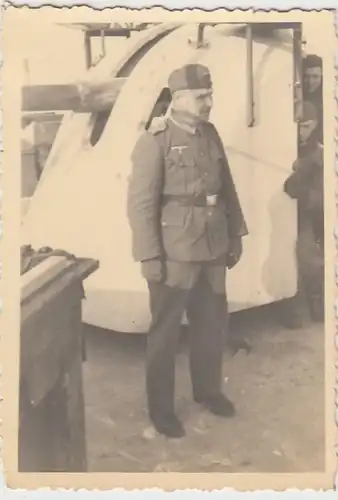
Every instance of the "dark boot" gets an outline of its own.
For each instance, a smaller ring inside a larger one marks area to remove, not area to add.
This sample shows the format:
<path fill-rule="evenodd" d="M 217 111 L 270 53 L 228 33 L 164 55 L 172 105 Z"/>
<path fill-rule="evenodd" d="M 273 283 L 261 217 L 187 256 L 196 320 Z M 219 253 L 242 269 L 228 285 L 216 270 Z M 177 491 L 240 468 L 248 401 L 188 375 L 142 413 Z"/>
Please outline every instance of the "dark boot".
<path fill-rule="evenodd" d="M 231 417 L 235 415 L 235 408 L 233 404 L 224 394 L 221 393 L 201 399 L 197 397 L 194 398 L 196 402 L 201 404 L 207 408 L 210 412 L 218 416 Z"/>
<path fill-rule="evenodd" d="M 157 432 L 164 435 L 169 438 L 181 438 L 185 436 L 185 432 L 184 428 L 182 424 L 176 416 L 177 415 L 173 414 L 167 417 L 160 420 L 152 420 L 153 425 Z"/>
<path fill-rule="evenodd" d="M 282 326 L 288 329 L 299 329 L 303 327 L 304 321 L 304 317 L 302 303 L 300 296 L 296 294 L 296 296 L 290 299 L 284 300 L 276 304 L 277 309 L 276 314 L 278 321 Z"/>

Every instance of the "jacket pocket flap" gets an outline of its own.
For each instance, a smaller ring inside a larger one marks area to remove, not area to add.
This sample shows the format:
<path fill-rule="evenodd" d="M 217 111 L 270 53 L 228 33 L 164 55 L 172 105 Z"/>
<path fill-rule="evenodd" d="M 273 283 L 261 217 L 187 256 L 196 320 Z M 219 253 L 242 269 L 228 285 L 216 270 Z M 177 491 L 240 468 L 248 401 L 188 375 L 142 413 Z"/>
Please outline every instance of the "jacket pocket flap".
<path fill-rule="evenodd" d="M 174 227 L 172 226 L 180 227 L 184 226 L 186 217 L 186 208 L 173 203 L 163 208 L 161 220 L 161 226 L 164 227 Z"/>

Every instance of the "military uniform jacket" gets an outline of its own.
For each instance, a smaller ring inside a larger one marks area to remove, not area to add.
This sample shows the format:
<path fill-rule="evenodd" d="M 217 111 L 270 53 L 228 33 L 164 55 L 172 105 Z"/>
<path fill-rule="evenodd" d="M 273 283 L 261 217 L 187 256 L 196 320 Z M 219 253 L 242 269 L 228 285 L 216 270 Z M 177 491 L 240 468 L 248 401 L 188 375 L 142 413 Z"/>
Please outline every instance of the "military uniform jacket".
<path fill-rule="evenodd" d="M 292 198 L 298 200 L 298 205 L 301 224 L 311 223 L 318 239 L 323 240 L 324 230 L 324 192 L 323 149 L 322 145 L 318 144 L 310 144 L 304 148 L 299 157 L 294 164 L 292 173 L 285 182 L 284 187 L 285 192 Z"/>
<path fill-rule="evenodd" d="M 317 211 L 323 211 L 324 206 L 323 179 L 323 146 L 316 144 L 313 146 L 306 147 L 294 165 L 293 172 L 286 181 L 284 187 L 286 193 L 291 197 L 299 201 L 299 205 L 302 210 Z"/>
<path fill-rule="evenodd" d="M 188 132 L 171 119 L 163 121 L 163 126 L 152 132 L 147 131 L 139 139 L 132 154 L 132 173 L 129 180 L 128 197 L 128 216 L 132 232 L 133 256 L 137 262 L 159 257 L 178 262 L 196 262 L 217 260 L 227 253 L 230 238 L 247 234 L 247 229 L 221 140 L 214 126 L 210 123 L 204 123 L 193 133 Z M 181 195 L 182 200 L 207 195 L 217 194 L 217 206 L 196 206 L 192 203 L 182 203 L 177 199 L 171 199 Z M 162 202 L 165 198 L 170 200 L 166 203 Z"/>

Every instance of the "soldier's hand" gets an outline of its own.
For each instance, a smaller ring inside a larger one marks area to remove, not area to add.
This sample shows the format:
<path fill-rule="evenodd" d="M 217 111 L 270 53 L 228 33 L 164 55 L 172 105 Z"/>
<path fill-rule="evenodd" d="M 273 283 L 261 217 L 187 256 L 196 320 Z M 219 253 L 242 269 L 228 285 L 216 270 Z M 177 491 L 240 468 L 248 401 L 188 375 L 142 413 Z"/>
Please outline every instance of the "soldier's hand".
<path fill-rule="evenodd" d="M 242 241 L 241 237 L 235 237 L 230 240 L 229 245 L 229 249 L 227 257 L 227 265 L 228 269 L 232 269 L 239 261 L 242 255 Z"/>
<path fill-rule="evenodd" d="M 150 259 L 142 262 L 141 265 L 141 269 L 143 277 L 148 281 L 161 282 L 164 278 L 164 266 L 163 261 L 159 258 L 153 258 L 155 259 Z"/>

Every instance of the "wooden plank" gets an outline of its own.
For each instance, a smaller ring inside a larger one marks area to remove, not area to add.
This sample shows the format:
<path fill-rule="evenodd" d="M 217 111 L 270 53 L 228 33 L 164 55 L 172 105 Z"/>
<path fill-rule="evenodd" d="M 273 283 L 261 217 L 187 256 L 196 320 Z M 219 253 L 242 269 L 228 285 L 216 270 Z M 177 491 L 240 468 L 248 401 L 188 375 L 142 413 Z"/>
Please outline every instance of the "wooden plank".
<path fill-rule="evenodd" d="M 54 472 L 67 471 L 68 467 L 68 444 L 69 440 L 68 436 L 66 420 L 67 414 L 65 390 L 63 386 L 63 377 L 60 378 L 51 391 L 37 407 L 33 407 L 26 398 L 25 388 L 21 386 L 20 395 L 19 445 L 18 448 L 18 468 L 19 472 Z"/>
<path fill-rule="evenodd" d="M 22 302 L 45 284 L 52 281 L 54 279 L 62 272 L 72 265 L 72 262 L 65 257 L 58 257 L 54 256 L 47 259 L 21 276 L 21 302 Z"/>
<path fill-rule="evenodd" d="M 38 286 L 38 281 L 35 281 L 36 285 L 35 288 L 31 287 L 31 294 L 27 294 L 25 299 L 21 298 L 21 320 L 22 324 L 32 316 L 47 303 L 73 283 L 80 280 L 84 280 L 99 267 L 98 261 L 87 259 L 82 259 L 81 261 L 73 262 L 69 261 L 71 265 L 66 267 L 62 270 L 61 265 L 58 273 L 54 270 L 54 278 L 49 281 L 45 279 L 40 281 L 40 286 Z M 29 273 L 43 264 L 48 261 L 47 260 L 41 263 L 29 272 Z"/>
<path fill-rule="evenodd" d="M 87 462 L 86 458 L 87 454 L 86 445 L 85 434 L 84 395 L 82 372 L 82 340 L 83 336 L 82 327 L 82 312 L 81 303 L 78 302 L 72 309 L 71 314 L 71 325 L 72 334 L 76 343 L 74 346 L 72 359 L 65 376 L 65 381 L 64 385 L 66 393 L 67 403 L 67 424 L 69 439 L 69 472 L 86 472 L 87 468 Z"/>
<path fill-rule="evenodd" d="M 81 297 L 79 293 L 79 283 L 71 283 L 53 296 L 50 302 L 44 304 L 28 322 L 23 320 L 21 330 L 20 385 L 20 470 L 34 472 L 84 472 L 86 468 L 86 455 L 84 417 L 84 401 L 82 375 L 82 342 Z"/>
<path fill-rule="evenodd" d="M 101 111 L 111 108 L 120 92 L 122 87 L 127 80 L 124 78 L 116 78 L 102 82 L 82 82 L 73 84 L 24 86 L 22 89 L 22 111 L 65 111 L 67 110 L 84 113 Z"/>
<path fill-rule="evenodd" d="M 72 309 L 82 302 L 82 294 L 81 281 L 72 282 L 68 273 L 51 282 L 46 288 L 42 288 L 25 304 L 21 308 L 21 335 L 20 377 L 25 380 L 27 393 L 32 404 L 37 405 L 54 384 L 60 375 L 60 370 L 65 368 L 70 357 L 74 356 L 74 352 L 78 343 L 73 332 L 73 325 L 70 316 Z"/>
<path fill-rule="evenodd" d="M 21 307 L 20 362 L 19 465 L 20 472 L 86 472 L 87 465 L 85 435 L 84 399 L 82 373 L 82 342 L 83 338 L 81 314 L 82 293 L 81 282 L 98 267 L 98 262 L 87 259 L 79 259 L 68 268 L 63 262 L 69 262 L 63 257 L 50 257 L 28 273 L 35 286 L 30 289 L 32 293 Z M 45 288 L 38 287 L 42 282 Z"/>

